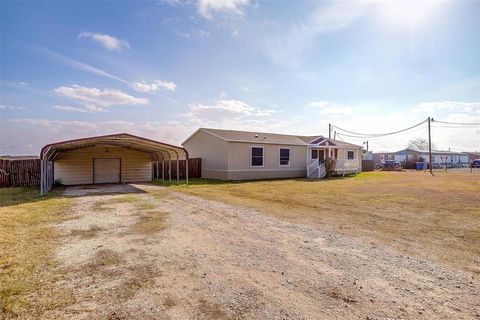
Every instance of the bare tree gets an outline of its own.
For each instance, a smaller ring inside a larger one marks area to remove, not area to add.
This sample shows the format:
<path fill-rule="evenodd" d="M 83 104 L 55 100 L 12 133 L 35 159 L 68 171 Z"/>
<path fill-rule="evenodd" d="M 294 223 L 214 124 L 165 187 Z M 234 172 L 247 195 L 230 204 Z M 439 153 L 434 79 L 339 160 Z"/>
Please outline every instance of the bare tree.
<path fill-rule="evenodd" d="M 428 140 L 427 140 L 423 138 L 414 138 L 408 141 L 407 148 L 409 148 L 417 150 L 428 150 Z M 436 148 L 435 144 L 432 143 L 432 149 L 434 149 Z"/>

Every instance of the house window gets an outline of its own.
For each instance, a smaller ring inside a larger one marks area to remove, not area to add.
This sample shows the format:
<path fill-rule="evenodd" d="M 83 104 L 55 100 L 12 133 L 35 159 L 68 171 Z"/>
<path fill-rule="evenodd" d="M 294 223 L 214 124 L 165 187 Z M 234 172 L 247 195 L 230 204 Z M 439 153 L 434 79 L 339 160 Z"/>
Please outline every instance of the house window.
<path fill-rule="evenodd" d="M 354 158 L 354 151 L 347 151 L 347 159 L 349 160 L 353 160 Z"/>
<path fill-rule="evenodd" d="M 290 149 L 286 148 L 280 148 L 280 160 L 279 165 L 282 166 L 289 166 L 290 164 Z"/>
<path fill-rule="evenodd" d="M 318 159 L 318 150 L 311 150 L 311 159 Z"/>
<path fill-rule="evenodd" d="M 263 165 L 264 150 L 263 147 L 252 147 L 251 150 L 251 166 L 254 167 L 262 167 Z"/>

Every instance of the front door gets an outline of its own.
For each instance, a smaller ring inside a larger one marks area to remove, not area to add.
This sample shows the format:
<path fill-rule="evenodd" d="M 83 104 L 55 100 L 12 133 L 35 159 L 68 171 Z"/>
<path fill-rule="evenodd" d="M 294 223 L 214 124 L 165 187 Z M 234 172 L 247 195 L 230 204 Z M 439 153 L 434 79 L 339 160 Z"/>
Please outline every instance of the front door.
<path fill-rule="evenodd" d="M 121 165 L 120 159 L 114 158 L 115 159 L 109 158 L 95 158 L 93 164 L 93 172 L 94 170 L 93 179 L 94 177 L 93 184 L 108 183 L 120 183 L 120 179 Z"/>

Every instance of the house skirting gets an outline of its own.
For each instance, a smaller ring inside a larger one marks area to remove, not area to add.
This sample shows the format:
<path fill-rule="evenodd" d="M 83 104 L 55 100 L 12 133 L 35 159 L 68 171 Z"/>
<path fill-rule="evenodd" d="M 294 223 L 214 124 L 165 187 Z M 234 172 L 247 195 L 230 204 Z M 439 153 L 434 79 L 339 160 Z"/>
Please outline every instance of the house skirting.
<path fill-rule="evenodd" d="M 304 178 L 306 175 L 306 169 L 299 169 L 293 168 L 291 169 L 265 169 L 243 170 L 216 170 L 202 169 L 202 178 L 212 179 L 229 180 L 243 180 L 264 179 L 287 178 Z"/>

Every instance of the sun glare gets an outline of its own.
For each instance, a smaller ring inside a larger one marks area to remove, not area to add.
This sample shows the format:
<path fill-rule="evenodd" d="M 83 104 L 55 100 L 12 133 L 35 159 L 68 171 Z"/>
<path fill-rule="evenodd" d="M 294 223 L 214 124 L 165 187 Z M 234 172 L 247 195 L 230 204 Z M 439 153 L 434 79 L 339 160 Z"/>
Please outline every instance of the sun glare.
<path fill-rule="evenodd" d="M 378 11 L 380 18 L 385 24 L 389 24 L 398 27 L 416 27 L 428 23 L 437 12 L 442 3 L 441 1 L 383 1 L 377 2 L 378 6 Z"/>

